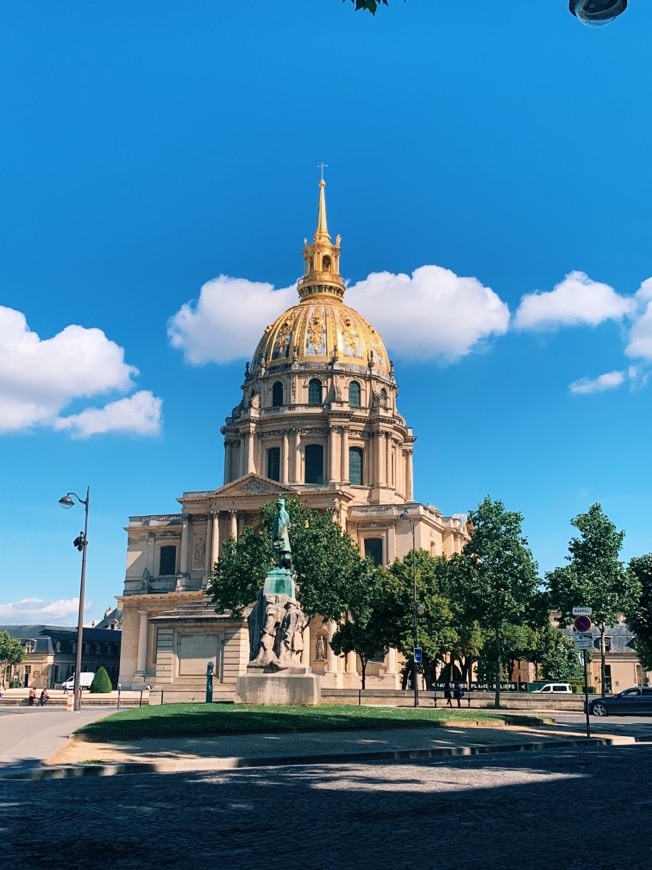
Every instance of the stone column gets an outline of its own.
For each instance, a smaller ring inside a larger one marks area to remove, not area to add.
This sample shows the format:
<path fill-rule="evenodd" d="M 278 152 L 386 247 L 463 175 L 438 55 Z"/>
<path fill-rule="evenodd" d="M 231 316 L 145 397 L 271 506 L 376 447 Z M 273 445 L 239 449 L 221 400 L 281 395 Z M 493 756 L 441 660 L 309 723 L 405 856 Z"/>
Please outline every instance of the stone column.
<path fill-rule="evenodd" d="M 406 451 L 405 460 L 405 496 L 408 501 L 413 501 L 413 487 L 412 464 L 412 448 Z"/>
<path fill-rule="evenodd" d="M 327 646 L 327 673 L 337 674 L 338 670 L 338 659 L 329 642 Z M 335 622 L 331 620 L 328 625 L 328 636 L 330 642 L 336 630 L 336 626 Z"/>
<path fill-rule="evenodd" d="M 283 432 L 281 445 L 280 458 L 280 473 L 279 475 L 281 483 L 287 483 L 289 479 L 289 475 L 288 462 L 289 458 L 288 453 L 288 436 L 286 432 Z"/>
<path fill-rule="evenodd" d="M 289 483 L 296 483 L 297 481 L 299 439 L 297 429 L 290 430 L 289 461 Z"/>
<path fill-rule="evenodd" d="M 231 443 L 225 440 L 224 445 L 224 484 L 228 483 L 231 479 Z"/>
<path fill-rule="evenodd" d="M 180 565 L 179 569 L 181 574 L 186 574 L 188 571 L 188 559 L 189 537 L 189 520 L 187 516 L 182 516 L 182 530 L 180 548 Z"/>
<path fill-rule="evenodd" d="M 373 477 L 372 484 L 376 486 L 380 485 L 382 475 L 381 470 L 382 466 L 381 445 L 382 433 L 378 432 L 372 433 L 373 455 Z"/>
<path fill-rule="evenodd" d="M 155 534 L 151 532 L 147 534 L 146 549 L 146 568 L 149 572 L 151 576 L 157 576 L 159 572 L 158 567 L 154 563 L 155 541 Z"/>
<path fill-rule="evenodd" d="M 341 481 L 345 483 L 349 481 L 349 450 L 348 429 L 345 425 L 341 431 Z"/>
<path fill-rule="evenodd" d="M 389 433 L 385 433 L 384 441 L 385 459 L 385 484 L 389 486 L 392 484 L 391 469 L 392 443 Z"/>
<path fill-rule="evenodd" d="M 388 652 L 386 657 L 387 675 L 395 675 L 397 667 L 397 652 L 395 648 L 390 648 Z"/>
<path fill-rule="evenodd" d="M 336 447 L 335 449 L 336 431 L 330 426 L 328 437 L 329 471 L 329 478 L 328 482 L 331 483 L 338 480 L 338 474 L 336 462 Z"/>
<path fill-rule="evenodd" d="M 251 473 L 255 472 L 254 449 L 254 432 L 250 430 L 247 434 L 246 439 L 246 473 Z"/>
<path fill-rule="evenodd" d="M 136 673 L 144 675 L 146 670 L 147 658 L 148 613 L 148 610 L 139 610 L 139 630 L 138 639 L 137 660 Z"/>
<path fill-rule="evenodd" d="M 215 563 L 219 558 L 220 550 L 220 537 L 219 516 L 219 512 L 213 512 L 211 515 L 210 523 L 212 531 L 211 538 L 211 545 L 209 551 L 209 564 L 208 573 L 212 572 L 213 567 Z"/>
<path fill-rule="evenodd" d="M 229 511 L 230 519 L 230 537 L 231 537 L 237 540 L 238 535 L 237 516 L 237 511 L 233 510 Z"/>

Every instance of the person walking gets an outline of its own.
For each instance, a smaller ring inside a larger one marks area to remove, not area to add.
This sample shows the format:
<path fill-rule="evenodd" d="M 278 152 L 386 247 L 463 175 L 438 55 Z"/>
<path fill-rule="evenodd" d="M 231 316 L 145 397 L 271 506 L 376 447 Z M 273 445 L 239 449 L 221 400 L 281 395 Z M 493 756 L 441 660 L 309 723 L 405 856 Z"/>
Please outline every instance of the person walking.
<path fill-rule="evenodd" d="M 28 706 L 33 706 L 36 697 L 36 693 L 34 688 L 33 687 L 29 689 L 28 698 Z"/>
<path fill-rule="evenodd" d="M 455 683 L 453 693 L 454 698 L 457 702 L 457 707 L 461 707 L 462 690 L 459 683 Z"/>
<path fill-rule="evenodd" d="M 446 682 L 444 688 L 444 696 L 446 703 L 448 707 L 452 707 L 452 700 L 451 687 L 449 682 Z"/>

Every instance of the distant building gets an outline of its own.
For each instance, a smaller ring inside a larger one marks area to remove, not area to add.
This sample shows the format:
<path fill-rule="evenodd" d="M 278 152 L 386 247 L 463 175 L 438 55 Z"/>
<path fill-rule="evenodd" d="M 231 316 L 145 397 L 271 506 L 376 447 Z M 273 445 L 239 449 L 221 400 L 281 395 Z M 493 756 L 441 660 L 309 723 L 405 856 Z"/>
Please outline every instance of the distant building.
<path fill-rule="evenodd" d="M 5 631 L 22 642 L 27 655 L 20 664 L 8 667 L 2 678 L 6 687 L 17 679 L 21 687 L 55 688 L 74 674 L 77 649 L 77 627 L 66 627 L 37 624 L 33 625 L 0 625 L 0 631 Z M 114 629 L 96 628 L 83 628 L 82 672 L 95 672 L 102 666 L 106 669 L 113 684 L 117 684 L 118 678 L 122 633 Z"/>
<path fill-rule="evenodd" d="M 325 182 L 320 182 L 317 226 L 312 242 L 303 242 L 304 274 L 298 284 L 298 301 L 266 328 L 243 375 L 241 399 L 224 424 L 224 486 L 180 496 L 181 513 L 129 517 L 127 564 L 123 595 L 118 599 L 124 618 L 120 682 L 131 689 L 150 684 L 171 696 L 203 692 L 207 662 L 212 662 L 221 688 L 234 687 L 237 677 L 245 672 L 250 652 L 246 625 L 214 610 L 203 594 L 225 538 L 238 538 L 245 526 L 258 526 L 261 505 L 280 496 L 298 496 L 306 507 L 330 512 L 366 556 L 385 566 L 407 555 L 413 546 L 436 556 L 458 554 L 469 536 L 466 515 L 445 516 L 436 507 L 413 500 L 413 453 L 416 437 L 398 409 L 395 370 L 379 333 L 354 309 L 345 304 L 346 285 L 340 273 L 340 236 L 332 242 L 326 222 Z M 304 631 L 303 663 L 320 675 L 323 687 L 360 687 L 360 668 L 355 656 L 337 657 L 328 643 L 336 626 L 318 617 Z M 367 686 L 399 688 L 401 660 L 392 650 L 369 665 Z M 447 463 L 445 428 L 431 462 Z M 200 418 L 189 421 L 188 437 Z"/>
<path fill-rule="evenodd" d="M 616 625 L 607 627 L 605 633 L 605 685 L 604 689 L 606 694 L 617 693 L 627 688 L 637 685 L 649 685 L 652 673 L 643 668 L 636 651 L 636 637 L 623 621 Z M 589 666 L 589 683 L 595 688 L 597 693 L 601 693 L 601 663 L 599 630 L 594 626 L 592 630 L 593 640 L 592 656 Z M 564 629 L 564 633 L 572 637 L 575 632 L 573 627 Z"/>

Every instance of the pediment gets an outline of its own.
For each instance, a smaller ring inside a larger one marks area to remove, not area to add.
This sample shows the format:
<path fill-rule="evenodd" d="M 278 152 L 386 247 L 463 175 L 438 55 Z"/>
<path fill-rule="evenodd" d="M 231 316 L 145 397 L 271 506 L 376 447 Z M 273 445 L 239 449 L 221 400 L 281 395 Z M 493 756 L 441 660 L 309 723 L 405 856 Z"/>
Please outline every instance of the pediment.
<path fill-rule="evenodd" d="M 239 496 L 277 496 L 281 494 L 286 494 L 291 495 L 296 494 L 295 490 L 287 486 L 254 473 L 250 473 L 227 484 L 211 493 L 211 499 L 220 498 L 227 498 Z"/>

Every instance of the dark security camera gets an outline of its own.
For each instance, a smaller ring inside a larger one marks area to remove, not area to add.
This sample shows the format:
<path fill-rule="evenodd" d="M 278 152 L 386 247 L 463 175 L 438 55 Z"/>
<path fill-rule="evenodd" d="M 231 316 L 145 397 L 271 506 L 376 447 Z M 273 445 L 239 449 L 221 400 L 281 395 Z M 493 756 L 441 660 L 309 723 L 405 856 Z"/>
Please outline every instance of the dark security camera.
<path fill-rule="evenodd" d="M 596 27 L 605 25 L 611 22 L 626 10 L 627 6 L 627 0 L 569 0 L 569 10 L 574 15 L 584 24 L 588 26 Z"/>
<path fill-rule="evenodd" d="M 73 541 L 73 546 L 77 548 L 81 552 L 85 545 L 85 538 L 83 532 Z"/>

